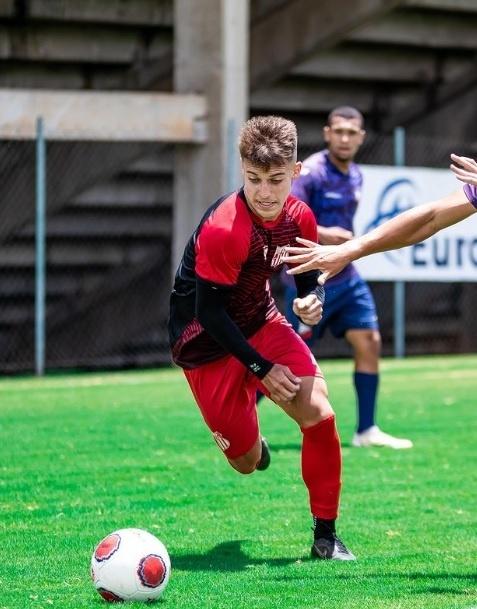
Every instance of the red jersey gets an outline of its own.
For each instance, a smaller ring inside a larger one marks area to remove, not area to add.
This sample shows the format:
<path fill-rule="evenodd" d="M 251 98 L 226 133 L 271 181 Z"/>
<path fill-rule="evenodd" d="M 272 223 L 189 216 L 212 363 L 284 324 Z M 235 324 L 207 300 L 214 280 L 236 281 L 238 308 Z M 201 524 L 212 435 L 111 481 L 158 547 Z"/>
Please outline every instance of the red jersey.
<path fill-rule="evenodd" d="M 231 288 L 226 311 L 247 339 L 255 334 L 266 321 L 279 314 L 270 290 L 269 278 L 281 268 L 286 246 L 295 244 L 296 237 L 302 237 L 313 241 L 317 241 L 317 227 L 315 218 L 308 205 L 293 196 L 289 195 L 278 218 L 273 221 L 265 221 L 255 215 L 247 205 L 244 192 L 240 190 L 220 199 L 208 209 L 186 246 L 182 260 L 176 274 L 171 300 L 169 327 L 169 338 L 174 362 L 183 368 L 191 369 L 224 356 L 226 352 L 202 327 L 195 316 L 196 282 L 197 278 L 217 286 Z"/>

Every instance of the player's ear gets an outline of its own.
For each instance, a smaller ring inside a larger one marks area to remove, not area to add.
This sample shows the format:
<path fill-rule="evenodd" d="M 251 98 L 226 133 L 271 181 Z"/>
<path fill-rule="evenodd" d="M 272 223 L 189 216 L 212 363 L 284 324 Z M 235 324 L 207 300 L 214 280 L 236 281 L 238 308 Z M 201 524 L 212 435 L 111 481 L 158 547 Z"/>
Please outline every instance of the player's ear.
<path fill-rule="evenodd" d="M 366 131 L 363 129 L 361 129 L 360 132 L 359 144 L 361 145 L 363 142 L 366 136 Z"/>
<path fill-rule="evenodd" d="M 328 143 L 330 142 L 330 135 L 331 131 L 329 126 L 327 125 L 323 127 L 323 137 L 325 142 Z"/>
<path fill-rule="evenodd" d="M 302 167 L 302 162 L 300 161 L 296 161 L 294 167 L 293 172 L 292 179 L 296 179 L 300 175 Z"/>

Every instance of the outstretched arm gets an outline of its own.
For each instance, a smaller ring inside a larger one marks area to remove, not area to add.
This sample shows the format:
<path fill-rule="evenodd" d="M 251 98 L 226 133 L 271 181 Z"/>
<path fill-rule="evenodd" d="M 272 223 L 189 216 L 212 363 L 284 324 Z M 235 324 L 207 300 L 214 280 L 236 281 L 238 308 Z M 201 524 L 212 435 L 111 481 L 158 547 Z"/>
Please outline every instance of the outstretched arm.
<path fill-rule="evenodd" d="M 287 272 L 294 274 L 314 269 L 318 269 L 324 271 L 318 280 L 321 284 L 341 270 L 345 265 L 359 258 L 375 253 L 403 247 L 422 241 L 444 228 L 463 220 L 477 211 L 477 163 L 472 159 L 451 155 L 453 163 L 451 167 L 457 178 L 469 185 L 442 199 L 413 208 L 400 214 L 368 233 L 338 246 L 320 246 L 308 241 L 297 239 L 304 247 L 288 248 L 289 253 L 285 261 L 294 264 L 299 264 Z"/>

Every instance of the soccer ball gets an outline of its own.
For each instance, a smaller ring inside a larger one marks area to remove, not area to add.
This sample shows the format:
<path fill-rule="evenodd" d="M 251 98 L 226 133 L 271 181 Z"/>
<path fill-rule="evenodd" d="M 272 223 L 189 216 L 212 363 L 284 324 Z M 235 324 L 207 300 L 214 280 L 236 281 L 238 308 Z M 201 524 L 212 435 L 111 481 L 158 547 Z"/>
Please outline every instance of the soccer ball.
<path fill-rule="evenodd" d="M 134 528 L 127 528 L 113 532 L 107 536 L 96 546 L 91 559 L 91 573 L 94 585 L 101 596 L 108 602 L 121 601 L 151 601 L 159 598 L 167 585 L 171 568 L 170 559 L 166 548 L 162 542 L 153 535 L 145 530 Z"/>

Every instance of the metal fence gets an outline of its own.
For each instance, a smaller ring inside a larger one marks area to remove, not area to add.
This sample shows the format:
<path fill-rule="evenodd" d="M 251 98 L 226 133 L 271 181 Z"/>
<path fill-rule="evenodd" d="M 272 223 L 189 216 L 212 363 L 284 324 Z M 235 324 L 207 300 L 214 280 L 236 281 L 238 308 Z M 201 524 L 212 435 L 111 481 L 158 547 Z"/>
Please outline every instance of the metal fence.
<path fill-rule="evenodd" d="M 85 368 L 139 366 L 169 362 L 166 332 L 170 270 L 172 199 L 172 147 L 141 143 L 45 142 L 46 245 L 45 252 L 45 313 L 43 320 L 35 296 L 39 288 L 35 236 L 38 230 L 35 211 L 38 192 L 36 142 L 4 141 L 0 143 L 1 199 L 0 232 L 0 370 L 6 372 L 41 370 L 38 338 L 45 334 L 44 366 L 49 369 L 78 367 Z"/>
<path fill-rule="evenodd" d="M 38 370 L 41 357 L 37 342 L 44 335 L 44 366 L 49 369 L 146 366 L 170 363 L 166 330 L 171 277 L 170 261 L 173 199 L 173 147 L 159 144 L 45 141 L 45 162 L 44 187 L 46 205 L 45 276 L 45 312 L 43 325 L 38 292 L 38 243 L 34 240 L 38 232 L 35 210 L 42 184 L 37 178 L 37 141 L 0 141 L 0 370 L 4 373 Z M 473 315 L 477 292 L 476 284 L 442 283 L 406 285 L 405 302 L 406 318 L 405 329 L 406 353 L 466 352 L 476 350 Z M 456 142 L 428 138 L 407 133 L 406 164 L 439 167 L 447 165 L 450 151 L 476 156 L 474 148 Z M 394 352 L 394 286 L 390 283 L 372 283 L 379 311 L 385 355 Z M 358 162 L 377 164 L 394 164 L 394 138 L 369 135 Z M 326 336 L 317 348 L 321 357 L 350 355 L 346 343 Z M 277 300 L 281 302 L 280 285 L 275 285 Z M 312 149 L 301 148 L 301 159 Z"/>

